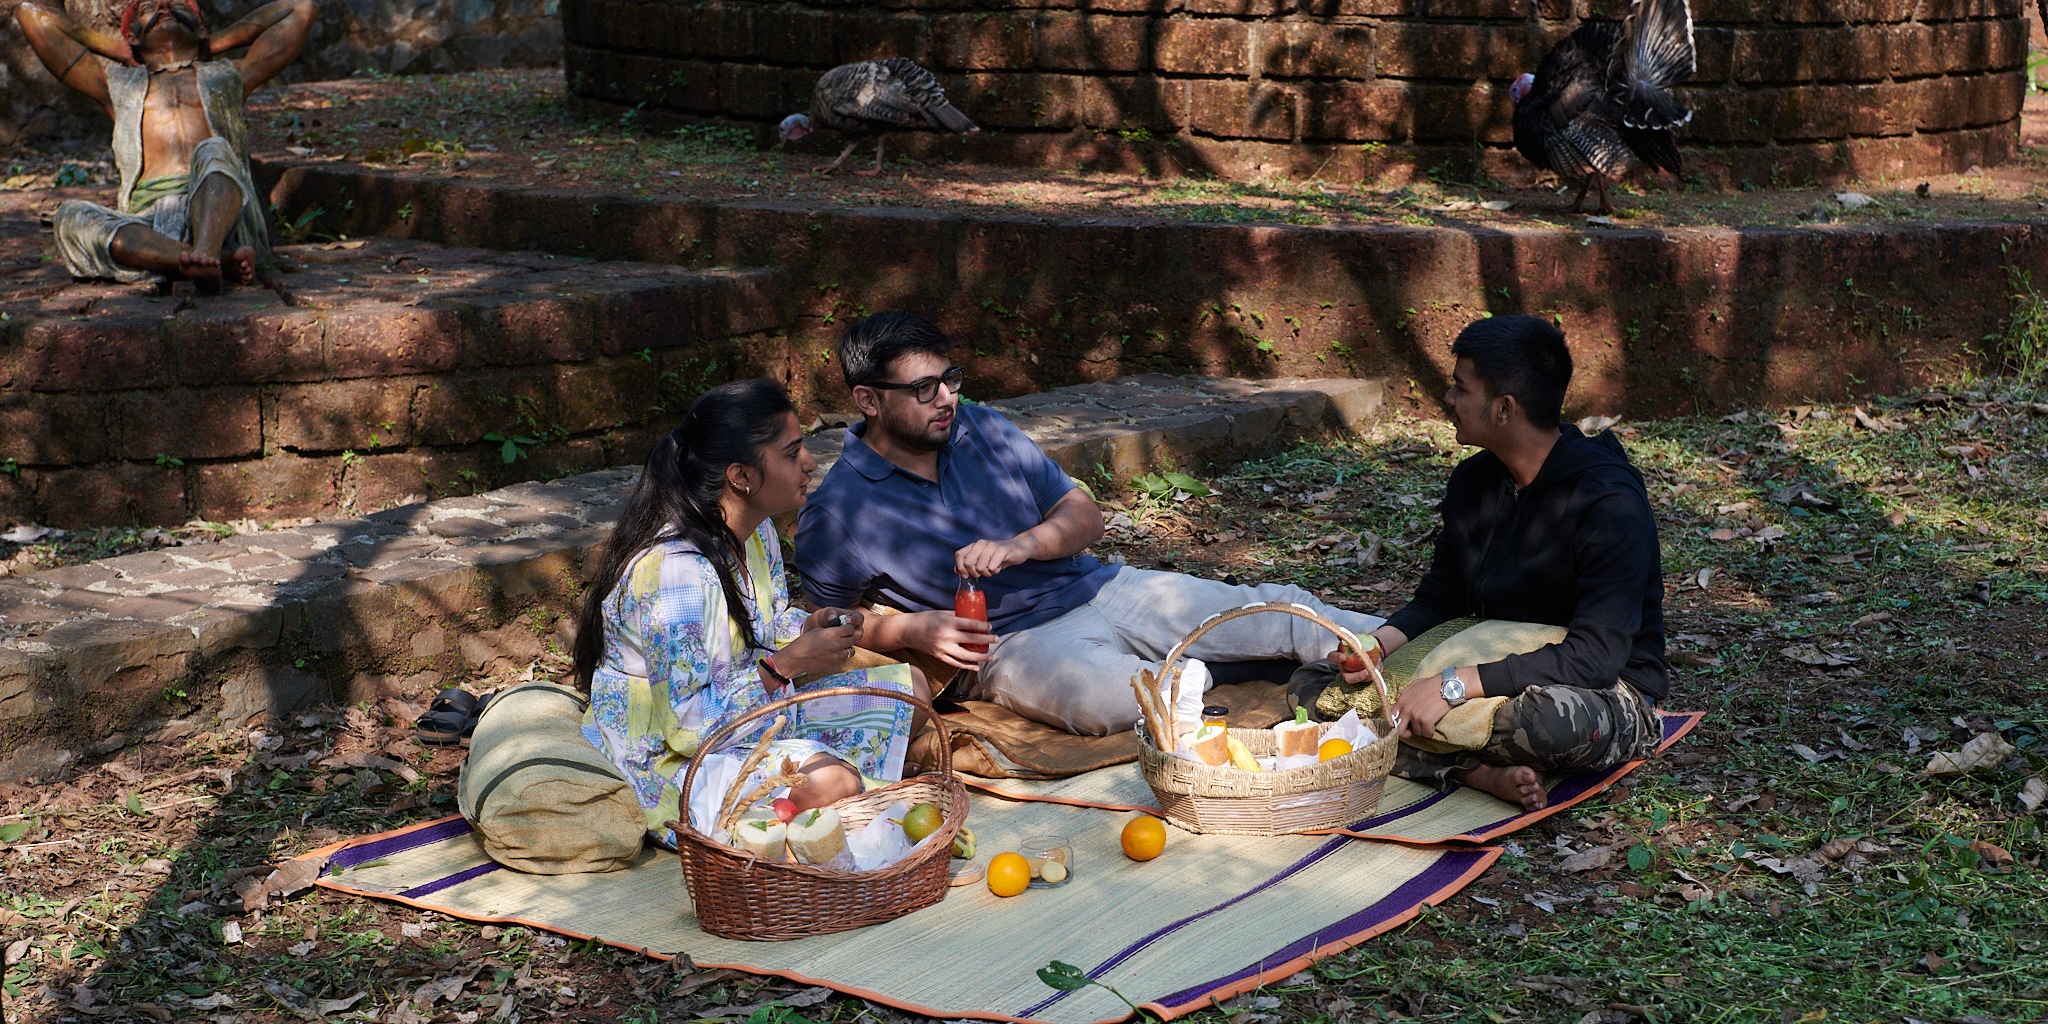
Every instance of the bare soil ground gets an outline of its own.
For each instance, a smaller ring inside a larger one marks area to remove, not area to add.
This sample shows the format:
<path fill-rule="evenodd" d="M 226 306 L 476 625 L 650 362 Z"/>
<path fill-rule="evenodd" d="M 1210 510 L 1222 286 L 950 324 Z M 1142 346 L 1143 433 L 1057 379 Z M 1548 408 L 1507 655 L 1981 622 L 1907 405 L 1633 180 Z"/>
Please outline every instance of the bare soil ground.
<path fill-rule="evenodd" d="M 2048 511 L 2048 391 L 2009 380 L 1973 380 L 1858 407 L 1802 406 L 1615 426 L 1646 475 L 1662 538 L 1675 706 L 1710 713 L 1697 734 L 1602 797 L 1505 839 L 1509 854 L 1473 887 L 1408 926 L 1198 1017 L 1207 1024 L 1365 1024 L 1382 1021 L 2027 1021 L 2048 1018 L 2043 819 L 2048 763 Z M 190 721 L 84 760 L 71 776 L 0 792 L 0 927 L 6 1020 L 417 1021 L 901 1021 L 903 1013 L 779 981 L 653 963 L 627 953 L 309 890 L 282 898 L 261 888 L 273 862 L 329 841 L 451 813 L 458 755 L 411 740 L 418 703 L 333 709 L 237 734 Z M 1443 478 L 1464 455 L 1442 423 L 1399 416 L 1355 443 L 1306 446 L 1202 480 L 1213 493 L 1105 493 L 1114 528 L 1097 552 L 1140 565 L 1302 584 L 1341 604 L 1384 612 L 1401 604 L 1428 564 Z M 1994 755 L 1966 773 L 1925 774 L 1933 755 L 1976 743 Z M 565 664 L 553 649 L 532 670 L 553 677 Z M 1030 972 L 1042 963 L 979 964 L 976 969 Z"/>
<path fill-rule="evenodd" d="M 1282 179 L 1247 182 L 1040 170 L 892 158 L 878 177 L 812 175 L 842 144 L 827 133 L 788 153 L 762 145 L 750 128 L 710 125 L 656 126 L 653 117 L 568 100 L 560 71 L 535 70 L 356 79 L 265 88 L 251 101 L 252 151 L 264 157 L 345 162 L 515 184 L 716 200 L 770 200 L 819 205 L 900 206 L 1078 220 L 1144 219 L 1311 224 L 1437 224 L 1507 228 L 1587 223 L 1568 211 L 1575 189 L 1441 179 L 1401 187 Z M 2029 97 L 2020 157 L 2004 165 L 1960 174 L 1858 182 L 1829 189 L 1789 180 L 1734 181 L 1714 176 L 1711 159 L 1684 178 L 1641 179 L 1616 190 L 1614 223 L 1632 227 L 2037 219 L 2048 216 L 2048 97 Z M 91 159 L 24 152 L 0 164 L 0 189 L 112 183 L 112 169 L 96 149 Z M 1843 192 L 1860 192 L 1876 202 L 1855 208 L 1835 198 Z M 872 166 L 872 150 L 863 146 L 848 162 L 848 168 Z M 1503 211 L 1482 204 L 1509 202 Z"/>

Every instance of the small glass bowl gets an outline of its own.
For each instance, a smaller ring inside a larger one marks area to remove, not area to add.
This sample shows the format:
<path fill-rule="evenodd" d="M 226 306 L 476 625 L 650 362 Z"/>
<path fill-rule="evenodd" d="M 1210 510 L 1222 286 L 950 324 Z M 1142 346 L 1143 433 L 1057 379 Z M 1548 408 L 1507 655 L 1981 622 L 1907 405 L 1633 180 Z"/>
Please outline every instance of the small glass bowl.
<path fill-rule="evenodd" d="M 1070 843 L 1066 837 L 1055 835 L 1041 835 L 1027 838 L 1019 845 L 1017 852 L 1025 858 L 1031 873 L 1030 888 L 1050 888 L 1062 886 L 1073 878 L 1074 860 Z M 1046 879 L 1047 867 L 1054 864 L 1058 865 L 1051 873 L 1059 876 L 1056 880 Z"/>

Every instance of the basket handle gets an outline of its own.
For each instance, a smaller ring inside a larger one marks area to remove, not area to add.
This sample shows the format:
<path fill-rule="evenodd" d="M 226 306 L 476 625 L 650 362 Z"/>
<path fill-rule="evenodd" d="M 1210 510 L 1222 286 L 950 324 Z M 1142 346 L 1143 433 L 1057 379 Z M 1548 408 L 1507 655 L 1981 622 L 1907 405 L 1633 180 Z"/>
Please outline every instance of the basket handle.
<path fill-rule="evenodd" d="M 697 755 L 717 750 L 722 743 L 738 733 L 741 728 L 751 722 L 774 714 L 792 706 L 819 698 L 835 696 L 872 696 L 893 698 L 924 711 L 939 731 L 939 761 L 936 774 L 949 777 L 952 773 L 950 732 L 940 715 L 927 702 L 912 695 L 892 690 L 870 687 L 833 687 L 819 690 L 801 692 L 773 701 L 740 715 L 698 745 Z M 690 795 L 702 756 L 693 756 L 682 783 L 680 815 L 694 830 L 694 824 L 688 822 Z"/>
<path fill-rule="evenodd" d="M 1183 656 L 1186 650 L 1204 635 L 1223 623 L 1240 617 L 1267 612 L 1287 613 L 1307 619 L 1333 632 L 1343 644 L 1368 665 L 1382 698 L 1382 706 L 1391 714 L 1393 703 L 1387 684 L 1376 662 L 1366 656 L 1364 646 L 1354 633 L 1308 606 L 1290 602 L 1263 602 L 1250 604 L 1216 613 L 1199 624 L 1169 652 L 1160 665 L 1161 678 L 1170 678 L 1172 690 L 1163 712 L 1169 720 L 1162 724 L 1164 737 L 1172 737 L 1177 733 L 1172 717 L 1180 695 L 1180 676 L 1173 673 L 1174 663 Z M 1164 750 L 1171 739 L 1161 738 L 1155 745 Z"/>

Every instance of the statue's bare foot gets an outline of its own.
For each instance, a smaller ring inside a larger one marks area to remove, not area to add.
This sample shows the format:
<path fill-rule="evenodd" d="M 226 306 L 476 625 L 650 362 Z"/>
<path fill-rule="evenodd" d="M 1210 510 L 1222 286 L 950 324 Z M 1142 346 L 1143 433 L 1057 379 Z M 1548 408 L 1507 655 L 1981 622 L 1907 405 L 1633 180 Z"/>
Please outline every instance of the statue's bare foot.
<path fill-rule="evenodd" d="M 178 257 L 179 270 L 181 275 L 195 284 L 202 294 L 213 294 L 221 290 L 223 283 L 221 260 L 216 256 L 208 255 L 196 250 L 188 249 L 181 252 Z"/>
<path fill-rule="evenodd" d="M 256 283 L 256 260 L 253 247 L 246 245 L 238 248 L 224 258 L 222 270 L 223 277 L 231 283 L 245 285 Z"/>
<path fill-rule="evenodd" d="M 1481 790 L 1510 803 L 1518 804 L 1526 811 L 1536 811 L 1547 807 L 1547 794 L 1536 771 L 1526 766 L 1482 766 L 1465 771 L 1459 780 L 1464 785 Z"/>

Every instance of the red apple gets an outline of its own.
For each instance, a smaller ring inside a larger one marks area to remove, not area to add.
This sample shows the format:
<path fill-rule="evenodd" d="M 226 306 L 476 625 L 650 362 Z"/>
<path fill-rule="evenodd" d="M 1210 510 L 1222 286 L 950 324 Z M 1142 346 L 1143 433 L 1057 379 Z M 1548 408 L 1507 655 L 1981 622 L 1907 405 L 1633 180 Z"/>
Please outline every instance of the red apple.
<path fill-rule="evenodd" d="M 1347 673 L 1354 673 L 1362 671 L 1366 668 L 1366 662 L 1355 653 L 1347 650 L 1341 662 L 1341 670 Z"/>
<path fill-rule="evenodd" d="M 771 802 L 771 808 L 780 822 L 787 824 L 798 814 L 799 808 L 793 801 L 787 798 L 778 798 Z"/>

